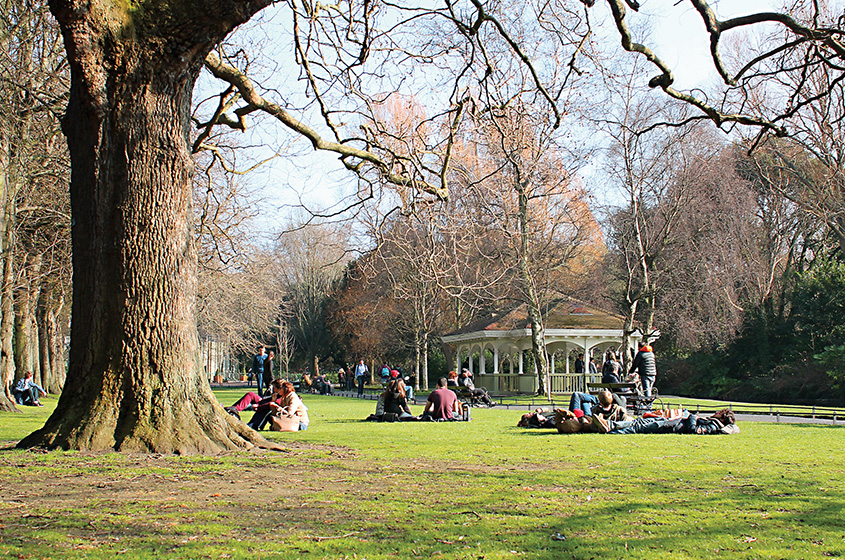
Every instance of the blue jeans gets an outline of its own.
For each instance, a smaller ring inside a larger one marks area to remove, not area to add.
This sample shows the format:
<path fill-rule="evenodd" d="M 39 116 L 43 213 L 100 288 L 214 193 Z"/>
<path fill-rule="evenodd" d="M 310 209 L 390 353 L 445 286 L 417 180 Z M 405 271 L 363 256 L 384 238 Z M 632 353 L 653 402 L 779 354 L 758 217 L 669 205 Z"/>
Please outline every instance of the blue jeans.
<path fill-rule="evenodd" d="M 16 403 L 20 405 L 33 405 L 39 402 L 40 391 L 35 387 L 31 386 L 25 390 L 21 391 L 13 388 L 13 392 Z"/>
<path fill-rule="evenodd" d="M 642 376 L 640 377 L 644 395 L 647 397 L 652 397 L 652 391 L 655 381 L 655 376 Z"/>
<path fill-rule="evenodd" d="M 680 419 L 669 420 L 664 418 L 637 418 L 633 421 L 617 422 L 612 423 L 610 434 L 642 434 L 665 433 L 670 433 L 674 431 L 674 427 L 680 422 Z"/>
<path fill-rule="evenodd" d="M 590 416 L 593 403 L 594 404 L 598 404 L 599 400 L 597 396 L 579 392 L 573 392 L 570 402 L 569 410 L 574 411 L 577 409 L 581 409 L 586 416 Z"/>
<path fill-rule="evenodd" d="M 358 394 L 359 396 L 363 395 L 366 378 L 366 376 L 360 376 L 356 378 L 358 383 Z"/>

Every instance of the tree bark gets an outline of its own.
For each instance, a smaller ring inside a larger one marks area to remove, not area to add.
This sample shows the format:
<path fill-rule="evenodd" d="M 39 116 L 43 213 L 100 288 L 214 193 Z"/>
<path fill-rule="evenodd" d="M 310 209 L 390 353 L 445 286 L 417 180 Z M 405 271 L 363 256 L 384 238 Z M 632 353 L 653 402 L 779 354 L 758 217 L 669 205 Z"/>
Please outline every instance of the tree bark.
<path fill-rule="evenodd" d="M 57 392 L 53 380 L 53 373 L 51 367 L 49 338 L 47 322 L 47 315 L 49 292 L 49 288 L 46 284 L 42 284 L 36 308 L 36 316 L 39 368 L 41 375 L 42 388 L 43 386 L 47 392 Z"/>
<path fill-rule="evenodd" d="M 428 377 L 429 373 L 428 364 L 428 352 L 429 346 L 428 333 L 424 333 L 423 337 L 422 358 L 422 384 L 419 376 L 417 376 L 415 388 L 415 392 L 421 390 L 421 385 L 423 390 L 428 390 Z"/>
<path fill-rule="evenodd" d="M 519 273 L 531 328 L 532 352 L 534 356 L 538 382 L 537 395 L 547 395 L 547 390 L 545 376 L 549 370 L 549 359 L 546 351 L 542 313 L 538 296 L 534 284 L 530 268 L 530 234 L 528 224 L 528 198 L 526 190 L 527 184 L 517 181 L 517 187 L 519 210 L 520 240 Z"/>
<path fill-rule="evenodd" d="M 10 162 L 8 144 L 0 134 L 0 275 L 0 334 L 0 380 L 2 387 L 0 394 L 0 411 L 18 411 L 12 393 L 15 371 L 13 341 L 13 326 L 14 312 L 13 305 L 14 216 L 15 202 L 14 193 L 10 191 L 11 185 L 8 172 Z"/>
<path fill-rule="evenodd" d="M 51 390 L 45 387 L 48 391 L 55 392 L 60 392 L 64 385 L 66 377 L 66 364 L 62 334 L 57 317 L 61 315 L 62 310 L 64 306 L 64 296 L 60 295 L 57 299 L 53 299 L 48 307 L 45 319 L 46 327 L 46 334 L 48 338 L 50 361 L 50 369 L 53 375 L 53 381 L 54 385 Z"/>
<path fill-rule="evenodd" d="M 21 282 L 15 293 L 14 344 L 14 354 L 16 374 L 17 379 L 23 378 L 25 372 L 32 372 L 34 381 L 43 387 L 43 381 L 36 356 L 37 348 L 37 340 L 34 334 L 34 312 L 38 281 L 42 257 L 29 258 L 29 254 L 24 250 L 25 254 L 21 266 Z"/>
<path fill-rule="evenodd" d="M 44 446 L 50 448 L 176 453 L 210 453 L 270 443 L 226 413 L 217 402 L 201 369 L 194 309 L 196 286 L 196 256 L 190 218 L 192 162 L 188 152 L 189 111 L 192 91 L 204 57 L 229 31 L 269 4 L 269 0 L 175 2 L 138 6 L 101 0 L 51 0 L 51 9 L 63 32 L 72 74 L 71 96 L 63 125 L 72 160 L 71 193 L 74 290 L 68 377 L 56 410 L 44 427 L 22 440 L 18 447 Z"/>

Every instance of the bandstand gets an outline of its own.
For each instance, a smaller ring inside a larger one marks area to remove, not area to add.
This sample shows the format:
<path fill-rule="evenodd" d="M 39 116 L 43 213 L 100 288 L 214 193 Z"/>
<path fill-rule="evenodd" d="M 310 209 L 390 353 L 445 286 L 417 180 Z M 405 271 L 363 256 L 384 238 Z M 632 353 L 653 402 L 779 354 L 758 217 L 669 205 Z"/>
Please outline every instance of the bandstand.
<path fill-rule="evenodd" d="M 624 318 L 599 309 L 569 297 L 563 297 L 550 303 L 543 312 L 543 319 L 546 348 L 551 362 L 545 383 L 552 394 L 586 391 L 586 383 L 600 381 L 604 351 L 611 349 L 621 351 Z M 539 384 L 531 355 L 531 330 L 528 318 L 527 306 L 523 304 L 502 313 L 495 313 L 441 338 L 454 349 L 454 368 L 469 367 L 476 379 L 476 385 L 483 386 L 495 393 L 536 393 Z M 574 361 L 579 353 L 594 357 L 598 373 L 579 373 L 574 373 Z M 641 336 L 638 331 L 630 336 L 630 344 L 634 346 Z"/>

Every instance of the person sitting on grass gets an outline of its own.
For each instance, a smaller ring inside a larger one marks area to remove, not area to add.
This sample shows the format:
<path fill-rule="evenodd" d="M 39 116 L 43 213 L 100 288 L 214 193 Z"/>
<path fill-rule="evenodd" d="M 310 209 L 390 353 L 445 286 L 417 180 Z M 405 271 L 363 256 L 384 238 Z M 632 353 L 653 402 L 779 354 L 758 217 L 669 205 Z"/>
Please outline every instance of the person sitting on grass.
<path fill-rule="evenodd" d="M 13 390 L 13 395 L 17 404 L 31 406 L 44 406 L 40 403 L 39 396 L 46 396 L 47 392 L 33 380 L 33 372 L 27 371 L 22 379 L 18 381 Z"/>
<path fill-rule="evenodd" d="M 389 414 L 396 414 L 399 420 L 417 419 L 413 415 L 407 403 L 407 395 L 405 383 L 401 378 L 397 377 L 388 382 L 387 386 L 384 392 L 384 413 Z"/>
<path fill-rule="evenodd" d="M 248 424 L 254 429 L 258 430 L 263 428 L 272 413 L 278 411 L 283 407 L 284 389 L 284 383 L 290 384 L 290 390 L 293 391 L 293 386 L 289 382 L 276 379 L 271 382 L 272 393 L 264 398 L 252 391 L 248 392 L 234 404 L 224 408 L 228 413 L 240 419 L 240 412 L 254 410 L 255 414 Z"/>
<path fill-rule="evenodd" d="M 438 421 L 451 420 L 463 420 L 463 411 L 455 393 L 451 390 L 447 388 L 447 380 L 444 376 L 437 380 L 437 389 L 431 392 L 427 400 L 423 414 L 421 419 L 428 420 Z"/>
<path fill-rule="evenodd" d="M 255 415 L 249 424 L 254 429 L 260 429 L 269 419 L 272 414 L 279 413 L 286 416 L 297 418 L 299 422 L 299 427 L 298 431 L 304 431 L 308 429 L 310 422 L 307 412 L 307 408 L 300 397 L 296 394 L 295 389 L 292 383 L 286 380 L 281 382 L 281 398 L 279 403 L 271 402 L 270 407 L 274 410 L 263 419 L 256 420 Z M 260 428 L 254 428 L 256 424 Z"/>

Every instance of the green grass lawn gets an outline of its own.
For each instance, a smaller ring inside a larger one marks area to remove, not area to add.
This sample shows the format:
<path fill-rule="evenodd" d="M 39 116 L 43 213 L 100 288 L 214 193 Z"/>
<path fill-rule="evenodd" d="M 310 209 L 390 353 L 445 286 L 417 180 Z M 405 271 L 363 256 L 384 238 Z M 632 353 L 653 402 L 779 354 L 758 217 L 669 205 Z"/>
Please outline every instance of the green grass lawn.
<path fill-rule="evenodd" d="M 475 409 L 471 423 L 370 423 L 359 421 L 373 411 L 373 401 L 305 395 L 312 426 L 303 433 L 265 433 L 266 437 L 289 444 L 289 452 L 229 453 L 211 457 L 174 457 L 5 450 L 0 453 L 0 558 L 345 558 L 572 559 L 845 558 L 845 458 L 845 428 L 834 426 L 740 423 L 741 433 L 733 436 L 647 435 L 569 435 L 514 427 L 522 410 Z M 48 398 L 43 409 L 26 408 L 22 414 L 0 413 L 0 442 L 8 446 L 42 423 L 56 401 Z M 216 391 L 223 404 L 231 404 L 241 394 L 235 390 Z"/>

